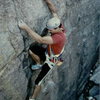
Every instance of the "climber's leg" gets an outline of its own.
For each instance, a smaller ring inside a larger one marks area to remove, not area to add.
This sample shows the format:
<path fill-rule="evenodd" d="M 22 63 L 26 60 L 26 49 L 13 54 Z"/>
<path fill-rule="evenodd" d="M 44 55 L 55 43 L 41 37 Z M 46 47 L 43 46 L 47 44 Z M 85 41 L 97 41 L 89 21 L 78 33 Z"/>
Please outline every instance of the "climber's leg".
<path fill-rule="evenodd" d="M 30 50 L 29 51 L 30 56 L 31 55 L 33 59 L 36 63 L 36 64 L 31 66 L 31 69 L 34 70 L 40 69 L 42 66 L 42 64 L 39 56 L 34 53 Z"/>
<path fill-rule="evenodd" d="M 51 68 L 48 66 L 49 65 L 45 63 L 42 67 L 42 69 L 37 78 L 35 81 L 36 86 L 37 85 L 40 85 L 42 81 L 47 74 L 50 70 Z"/>
<path fill-rule="evenodd" d="M 30 50 L 29 51 L 30 56 L 31 55 L 33 59 L 36 63 L 40 64 L 41 60 L 40 62 L 40 57 Z"/>
<path fill-rule="evenodd" d="M 37 97 L 41 90 L 41 85 L 36 85 L 35 88 L 32 98 L 33 99 L 35 99 Z"/>
<path fill-rule="evenodd" d="M 40 73 L 35 81 L 36 86 L 34 91 L 33 94 L 32 98 L 35 99 L 37 97 L 41 90 L 41 82 L 43 79 L 47 74 L 50 70 L 50 66 L 49 68 L 48 64 L 44 64 Z"/>

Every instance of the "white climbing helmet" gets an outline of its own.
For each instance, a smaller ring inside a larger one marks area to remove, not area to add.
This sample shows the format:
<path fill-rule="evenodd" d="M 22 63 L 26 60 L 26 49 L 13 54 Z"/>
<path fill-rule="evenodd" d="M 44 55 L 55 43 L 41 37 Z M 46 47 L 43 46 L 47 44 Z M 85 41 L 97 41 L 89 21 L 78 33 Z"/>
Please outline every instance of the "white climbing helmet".
<path fill-rule="evenodd" d="M 49 19 L 47 23 L 47 29 L 53 29 L 59 27 L 60 23 L 60 19 L 56 17 L 52 17 L 54 18 Z"/>

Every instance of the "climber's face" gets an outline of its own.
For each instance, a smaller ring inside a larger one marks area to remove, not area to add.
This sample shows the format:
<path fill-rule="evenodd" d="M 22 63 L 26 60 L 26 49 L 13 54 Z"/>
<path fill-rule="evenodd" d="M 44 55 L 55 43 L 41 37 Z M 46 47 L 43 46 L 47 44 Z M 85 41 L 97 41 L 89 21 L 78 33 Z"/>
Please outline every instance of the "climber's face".
<path fill-rule="evenodd" d="M 61 28 L 57 27 L 59 28 L 49 29 L 49 32 L 54 33 L 52 34 L 56 33 L 61 32 Z"/>

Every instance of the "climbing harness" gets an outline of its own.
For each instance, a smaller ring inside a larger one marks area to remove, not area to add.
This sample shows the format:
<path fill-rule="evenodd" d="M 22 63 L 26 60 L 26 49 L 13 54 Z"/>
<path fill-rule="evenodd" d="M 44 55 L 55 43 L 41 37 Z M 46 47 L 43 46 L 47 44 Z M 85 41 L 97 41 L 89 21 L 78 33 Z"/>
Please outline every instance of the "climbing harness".
<path fill-rule="evenodd" d="M 48 54 L 48 50 L 45 55 L 46 55 L 46 59 L 45 63 L 47 63 L 51 69 L 52 68 L 56 65 L 59 66 L 62 64 L 63 60 L 62 59 L 62 55 L 64 50 L 64 46 L 60 54 L 55 55 L 51 47 L 51 45 L 49 45 L 50 51 L 50 55 Z"/>

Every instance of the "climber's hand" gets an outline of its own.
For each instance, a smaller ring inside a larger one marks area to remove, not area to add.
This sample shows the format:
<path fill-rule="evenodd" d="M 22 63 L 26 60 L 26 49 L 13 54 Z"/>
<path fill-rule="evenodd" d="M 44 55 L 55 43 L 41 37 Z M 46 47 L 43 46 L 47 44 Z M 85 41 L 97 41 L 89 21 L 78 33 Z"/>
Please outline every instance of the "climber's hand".
<path fill-rule="evenodd" d="M 18 22 L 19 29 L 20 28 L 24 30 L 28 27 L 26 23 L 25 24 L 22 20 Z"/>

